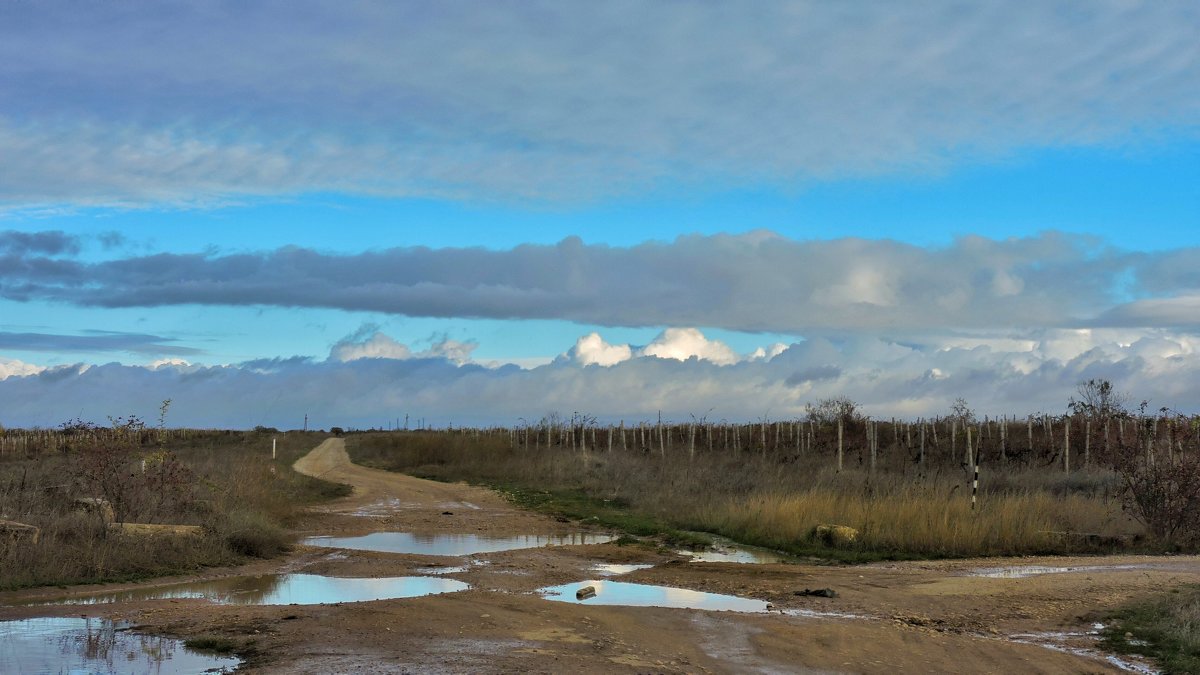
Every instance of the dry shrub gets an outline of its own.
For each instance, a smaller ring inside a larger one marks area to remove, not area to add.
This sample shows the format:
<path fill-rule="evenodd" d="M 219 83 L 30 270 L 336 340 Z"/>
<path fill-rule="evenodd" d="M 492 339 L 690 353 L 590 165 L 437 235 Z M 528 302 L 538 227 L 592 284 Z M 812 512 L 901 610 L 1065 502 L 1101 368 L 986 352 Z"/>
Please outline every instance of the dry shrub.
<path fill-rule="evenodd" d="M 270 450 L 273 434 L 234 432 L 198 432 L 163 454 L 151 435 L 148 447 L 134 443 L 100 447 L 77 444 L 64 453 L 0 458 L 0 517 L 32 524 L 42 529 L 38 544 L 0 541 L 0 588 L 126 580 L 190 571 L 205 566 L 231 564 L 247 556 L 264 557 L 282 553 L 293 538 L 285 528 L 299 516 L 305 504 L 347 493 L 347 488 L 297 474 L 289 468 L 294 460 L 317 445 L 324 436 L 298 433 L 279 434 L 279 459 L 272 463 Z M 97 515 L 72 511 L 72 499 L 83 496 L 100 496 L 112 500 L 119 519 L 137 522 L 204 526 L 205 536 L 128 536 L 109 532 Z M 142 473 L 141 458 L 147 458 L 146 472 Z"/>

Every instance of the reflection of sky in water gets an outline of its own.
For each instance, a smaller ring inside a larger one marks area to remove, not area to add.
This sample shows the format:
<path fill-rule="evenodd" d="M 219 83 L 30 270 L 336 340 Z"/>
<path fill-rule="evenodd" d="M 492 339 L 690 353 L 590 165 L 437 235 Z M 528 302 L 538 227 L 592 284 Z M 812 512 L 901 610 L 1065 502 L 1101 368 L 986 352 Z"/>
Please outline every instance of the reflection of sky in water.
<path fill-rule="evenodd" d="M 304 544 L 313 546 L 421 555 L 461 556 L 500 551 L 548 546 L 592 544 L 605 543 L 615 538 L 609 535 L 577 533 L 568 535 L 526 535 L 511 537 L 487 537 L 469 534 L 453 535 L 422 535 L 400 532 L 377 532 L 357 537 L 314 537 L 303 540 Z"/>
<path fill-rule="evenodd" d="M 1048 574 L 1083 572 L 1115 571 L 1137 569 L 1138 565 L 1111 565 L 1109 566 L 1088 566 L 1066 567 L 1044 566 L 1023 566 L 983 568 L 972 571 L 967 575 L 972 576 L 991 578 L 1005 578 L 1016 579 Z"/>
<path fill-rule="evenodd" d="M 752 564 L 769 564 L 787 562 L 792 559 L 783 554 L 769 549 L 741 545 L 729 539 L 715 536 L 711 536 L 713 543 L 711 550 L 699 551 L 682 550 L 677 552 L 682 555 L 689 556 L 692 562 L 722 562 Z"/>
<path fill-rule="evenodd" d="M 240 663 L 238 658 L 200 654 L 187 649 L 179 640 L 130 632 L 125 625 L 102 619 L 68 618 L 36 618 L 16 621 L 0 621 L 0 665 L 4 673 L 98 673 L 106 675 L 121 673 L 153 673 L 164 675 L 230 671 Z"/>
<path fill-rule="evenodd" d="M 747 612 L 767 612 L 767 605 L 765 601 L 670 587 L 602 580 L 595 580 L 568 584 L 541 589 L 539 593 L 549 600 L 595 605 L 645 606 Z M 576 591 L 587 586 L 592 586 L 597 591 L 595 596 L 582 600 L 576 600 Z"/>
<path fill-rule="evenodd" d="M 266 605 L 311 604 L 366 601 L 413 597 L 466 590 L 467 584 L 451 579 L 420 577 L 343 578 L 304 574 L 286 574 L 236 577 L 200 582 L 193 582 L 64 599 L 54 604 L 100 604 L 149 600 L 187 598 L 204 599 L 221 604 Z"/>
<path fill-rule="evenodd" d="M 647 564 L 615 564 L 599 563 L 592 566 L 592 570 L 603 576 L 614 576 L 626 574 L 639 570 L 653 567 L 653 565 Z"/>

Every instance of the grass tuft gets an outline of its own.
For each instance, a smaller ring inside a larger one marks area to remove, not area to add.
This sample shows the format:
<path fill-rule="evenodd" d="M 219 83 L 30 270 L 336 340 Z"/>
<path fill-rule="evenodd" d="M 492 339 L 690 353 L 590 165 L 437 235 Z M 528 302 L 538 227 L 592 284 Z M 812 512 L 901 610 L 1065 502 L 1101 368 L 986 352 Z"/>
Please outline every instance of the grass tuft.
<path fill-rule="evenodd" d="M 1148 599 L 1135 602 L 1121 609 L 1110 618 L 1103 634 L 1103 643 L 1106 648 L 1119 653 L 1142 655 L 1155 659 L 1167 674 L 1200 673 L 1200 585 L 1186 585 Z"/>

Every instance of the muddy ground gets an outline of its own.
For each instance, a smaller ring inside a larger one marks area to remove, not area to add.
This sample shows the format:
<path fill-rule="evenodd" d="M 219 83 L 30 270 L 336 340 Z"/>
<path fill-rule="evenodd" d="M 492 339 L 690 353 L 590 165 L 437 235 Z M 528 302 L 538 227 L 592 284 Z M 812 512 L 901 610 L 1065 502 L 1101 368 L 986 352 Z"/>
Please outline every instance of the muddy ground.
<path fill-rule="evenodd" d="M 470 583 L 470 591 L 417 598 L 323 605 L 229 606 L 185 598 L 85 606 L 0 606 L 0 619 L 85 615 L 127 619 L 149 631 L 181 636 L 215 635 L 230 638 L 247 653 L 244 671 L 270 673 L 581 672 L 682 673 L 811 672 L 816 673 L 1121 673 L 1121 666 L 1094 650 L 1091 625 L 1124 601 L 1181 583 L 1200 582 L 1200 558 L 1189 556 L 1132 556 L 966 560 L 845 566 L 687 562 L 687 557 L 650 546 L 607 544 L 512 550 L 458 558 L 353 551 L 301 546 L 289 558 L 208 572 L 193 579 L 293 571 L 352 578 L 428 574 L 431 567 L 463 567 L 444 576 Z M 377 531 L 498 535 L 565 534 L 580 531 L 578 525 L 515 509 L 492 491 L 466 485 L 436 483 L 350 464 L 341 439 L 329 439 L 294 465 L 298 471 L 355 486 L 354 495 L 312 511 L 306 534 L 349 536 Z M 650 563 L 655 566 L 620 576 L 619 580 L 736 595 L 771 602 L 775 611 L 759 614 L 657 608 L 582 605 L 544 600 L 535 589 L 599 577 L 590 567 L 599 562 Z M 35 590 L 0 594 L 0 605 L 121 588 L 109 586 Z M 979 569 L 1034 565 L 1085 569 L 1017 578 L 973 576 Z M 834 588 L 836 599 L 796 595 L 805 588 Z"/>

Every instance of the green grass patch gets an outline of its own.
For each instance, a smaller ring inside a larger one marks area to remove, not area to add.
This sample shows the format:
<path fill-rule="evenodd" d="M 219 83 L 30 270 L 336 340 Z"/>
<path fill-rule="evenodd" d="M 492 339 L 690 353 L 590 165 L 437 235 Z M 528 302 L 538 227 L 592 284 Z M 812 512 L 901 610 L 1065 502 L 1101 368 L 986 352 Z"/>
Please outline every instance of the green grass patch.
<path fill-rule="evenodd" d="M 632 535 L 658 538 L 668 545 L 690 548 L 703 548 L 711 545 L 711 539 L 700 534 L 679 529 L 651 515 L 632 510 L 627 503 L 619 499 L 604 499 L 591 496 L 581 490 L 539 490 L 504 484 L 486 485 L 498 491 L 515 505 L 557 517 L 566 518 L 613 529 Z"/>
<path fill-rule="evenodd" d="M 225 655 L 236 653 L 238 646 L 234 641 L 228 638 L 208 635 L 190 638 L 184 641 L 185 647 L 194 651 Z"/>
<path fill-rule="evenodd" d="M 1200 585 L 1185 585 L 1147 599 L 1129 604 L 1110 617 L 1103 633 L 1103 645 L 1117 653 L 1142 655 L 1156 660 L 1166 674 L 1200 673 Z"/>

